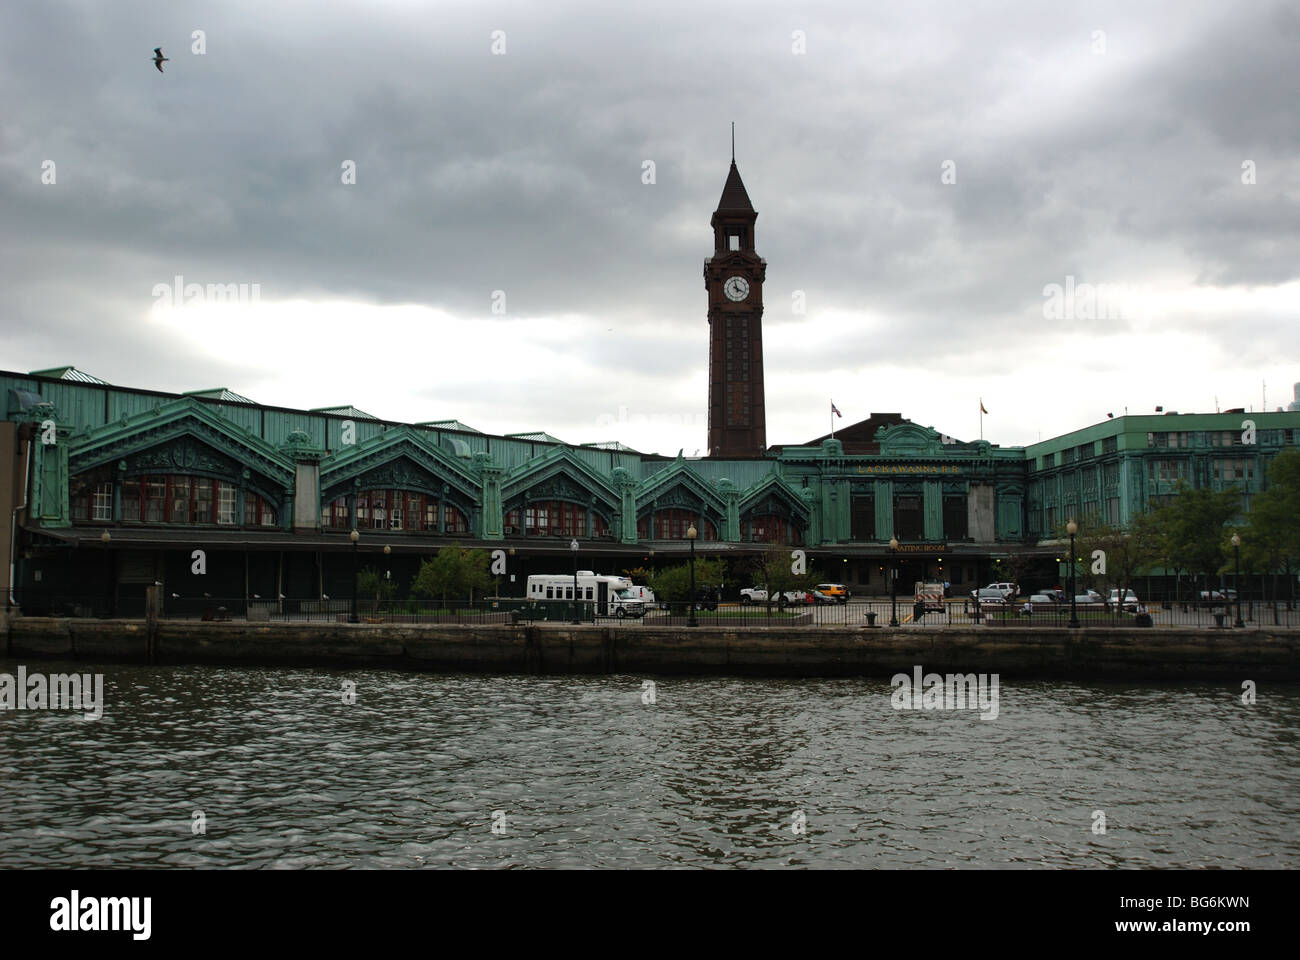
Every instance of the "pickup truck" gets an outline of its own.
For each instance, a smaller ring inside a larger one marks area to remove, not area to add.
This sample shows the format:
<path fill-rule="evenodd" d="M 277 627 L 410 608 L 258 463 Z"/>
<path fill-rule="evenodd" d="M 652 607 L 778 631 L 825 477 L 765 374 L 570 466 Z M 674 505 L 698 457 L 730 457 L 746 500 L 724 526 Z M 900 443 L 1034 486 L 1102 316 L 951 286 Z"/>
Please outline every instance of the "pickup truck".
<path fill-rule="evenodd" d="M 1020 593 L 1018 585 L 1010 582 L 997 582 L 991 583 L 977 591 L 972 591 L 971 594 L 972 599 L 977 599 L 977 595 L 986 591 L 997 591 L 1005 601 L 1009 602 Z"/>
<path fill-rule="evenodd" d="M 768 590 L 759 587 L 741 588 L 740 594 L 742 604 L 761 603 L 768 603 Z M 786 591 L 778 595 L 775 602 L 782 606 L 797 603 L 802 604 L 808 602 L 808 595 L 803 591 Z"/>

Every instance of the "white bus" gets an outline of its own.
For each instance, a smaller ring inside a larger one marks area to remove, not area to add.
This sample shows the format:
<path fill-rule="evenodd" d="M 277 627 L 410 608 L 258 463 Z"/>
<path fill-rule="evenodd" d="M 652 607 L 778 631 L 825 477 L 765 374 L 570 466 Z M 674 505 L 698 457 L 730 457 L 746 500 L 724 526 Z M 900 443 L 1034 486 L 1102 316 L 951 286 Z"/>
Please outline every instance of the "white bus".
<path fill-rule="evenodd" d="M 578 595 L 576 600 L 595 603 L 595 616 L 611 616 L 619 618 L 644 616 L 646 604 L 631 593 L 632 581 L 626 577 L 607 575 L 598 575 L 588 570 L 579 570 L 576 577 Z M 528 576 L 526 587 L 526 596 L 529 601 L 573 601 L 575 577 L 571 574 L 542 574 Z"/>

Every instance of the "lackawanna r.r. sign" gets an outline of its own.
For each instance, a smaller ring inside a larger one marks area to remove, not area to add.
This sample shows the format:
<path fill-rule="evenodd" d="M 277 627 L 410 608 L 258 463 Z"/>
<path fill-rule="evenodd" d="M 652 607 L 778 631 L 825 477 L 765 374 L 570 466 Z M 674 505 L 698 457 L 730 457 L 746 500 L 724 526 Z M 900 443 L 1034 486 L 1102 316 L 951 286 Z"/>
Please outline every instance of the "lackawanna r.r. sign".
<path fill-rule="evenodd" d="M 957 474 L 961 472 L 960 465 L 954 464 L 880 464 L 860 466 L 856 469 L 859 474 L 874 474 L 878 473 L 899 474 Z"/>

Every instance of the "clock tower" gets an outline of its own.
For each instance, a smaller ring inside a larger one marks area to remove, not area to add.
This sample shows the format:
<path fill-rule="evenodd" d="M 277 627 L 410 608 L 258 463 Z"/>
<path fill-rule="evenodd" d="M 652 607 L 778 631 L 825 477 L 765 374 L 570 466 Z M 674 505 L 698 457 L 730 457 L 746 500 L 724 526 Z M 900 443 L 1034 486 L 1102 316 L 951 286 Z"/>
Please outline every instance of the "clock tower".
<path fill-rule="evenodd" d="M 757 218 L 733 158 L 720 202 L 711 219 L 715 245 L 714 255 L 704 261 L 704 278 L 708 296 L 708 320 L 710 327 L 708 421 L 708 452 L 711 457 L 757 457 L 766 451 L 762 334 L 762 288 L 767 263 L 754 252 L 754 225 Z"/>

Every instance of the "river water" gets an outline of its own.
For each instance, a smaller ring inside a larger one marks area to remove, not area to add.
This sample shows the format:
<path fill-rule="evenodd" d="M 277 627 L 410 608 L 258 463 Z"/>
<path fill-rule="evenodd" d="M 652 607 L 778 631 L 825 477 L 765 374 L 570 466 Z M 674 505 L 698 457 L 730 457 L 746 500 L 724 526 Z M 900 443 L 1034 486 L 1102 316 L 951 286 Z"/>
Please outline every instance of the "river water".
<path fill-rule="evenodd" d="M 100 720 L 55 710 L 0 710 L 0 867 L 518 868 L 523 867 L 1300 867 L 1300 685 L 1261 686 L 1252 706 L 1232 684 L 1096 684 L 1002 681 L 997 718 L 983 720 L 977 710 L 895 710 L 887 679 L 655 678 L 652 692 L 639 676 L 569 677 L 447 675 L 368 670 L 166 667 L 27 662 L 28 673 L 102 672 L 105 706 Z M 18 662 L 0 660 L 0 673 L 16 674 Z"/>

